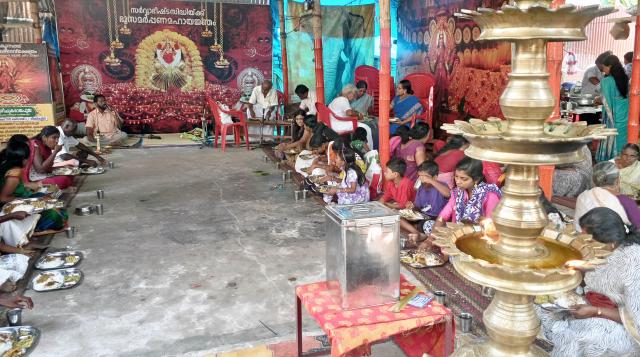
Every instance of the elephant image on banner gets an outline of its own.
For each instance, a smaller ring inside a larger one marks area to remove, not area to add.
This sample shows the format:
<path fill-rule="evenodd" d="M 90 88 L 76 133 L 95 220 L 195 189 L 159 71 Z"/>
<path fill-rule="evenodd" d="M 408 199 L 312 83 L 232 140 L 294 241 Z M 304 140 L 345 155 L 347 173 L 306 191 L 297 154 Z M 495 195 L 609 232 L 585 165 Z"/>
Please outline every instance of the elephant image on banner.
<path fill-rule="evenodd" d="M 362 6 L 323 6 L 322 20 L 325 100 L 329 102 L 340 93 L 342 86 L 348 83 L 353 83 L 355 68 L 361 65 L 373 65 L 374 57 L 375 9 L 374 5 L 364 5 Z M 313 43 L 312 18 L 309 13 L 305 12 L 302 4 L 290 1 L 288 5 L 290 17 L 294 20 L 288 23 L 288 43 L 295 43 L 296 46 L 288 46 L 288 58 L 290 65 L 289 81 L 291 93 L 297 84 L 304 84 L 311 88 L 315 88 L 315 75 L 313 61 Z"/>

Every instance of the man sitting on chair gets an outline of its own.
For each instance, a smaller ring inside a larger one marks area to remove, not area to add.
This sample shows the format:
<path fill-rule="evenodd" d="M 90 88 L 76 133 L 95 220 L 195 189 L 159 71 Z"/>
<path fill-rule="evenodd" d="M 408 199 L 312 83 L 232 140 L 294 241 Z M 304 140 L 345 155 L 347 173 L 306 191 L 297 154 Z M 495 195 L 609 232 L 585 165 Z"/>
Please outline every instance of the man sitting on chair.
<path fill-rule="evenodd" d="M 278 99 L 276 91 L 273 87 L 271 80 L 265 80 L 260 86 L 256 86 L 253 90 L 249 100 L 245 105 L 249 118 L 264 119 L 275 119 L 276 110 L 278 105 Z"/>

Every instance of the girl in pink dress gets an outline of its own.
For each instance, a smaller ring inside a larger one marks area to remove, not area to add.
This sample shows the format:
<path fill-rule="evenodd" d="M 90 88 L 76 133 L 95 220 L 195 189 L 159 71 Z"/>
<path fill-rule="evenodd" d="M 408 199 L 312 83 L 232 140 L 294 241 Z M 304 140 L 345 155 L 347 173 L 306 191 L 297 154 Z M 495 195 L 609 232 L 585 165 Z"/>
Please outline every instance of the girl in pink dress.
<path fill-rule="evenodd" d="M 501 195 L 500 189 L 495 184 L 488 184 L 484 182 L 483 169 L 483 165 L 481 161 L 467 157 L 459 162 L 455 171 L 455 180 L 456 186 L 451 192 L 451 196 L 447 204 L 440 213 L 435 222 L 435 227 L 444 226 L 445 222 L 451 222 L 478 223 L 481 218 L 491 217 L 493 211 L 499 202 Z"/>

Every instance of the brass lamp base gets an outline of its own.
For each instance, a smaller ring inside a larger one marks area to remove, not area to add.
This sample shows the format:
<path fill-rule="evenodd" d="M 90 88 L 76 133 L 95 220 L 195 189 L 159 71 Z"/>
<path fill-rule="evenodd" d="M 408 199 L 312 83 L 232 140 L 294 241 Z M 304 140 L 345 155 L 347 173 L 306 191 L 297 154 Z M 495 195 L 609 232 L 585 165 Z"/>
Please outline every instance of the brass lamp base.
<path fill-rule="evenodd" d="M 545 357 L 549 356 L 544 350 L 534 345 L 525 353 L 521 354 L 520 353 L 516 354 L 510 352 L 506 352 L 496 348 L 494 348 L 493 343 L 487 337 L 469 342 L 454 352 L 450 357 L 486 357 L 488 356 L 495 357 Z"/>
<path fill-rule="evenodd" d="M 533 298 L 525 295 L 513 294 L 497 291 L 491 303 L 483 314 L 483 321 L 490 339 L 481 339 L 473 341 L 459 349 L 452 355 L 458 357 L 462 356 L 495 357 L 535 357 L 549 356 L 544 350 L 532 344 L 537 336 L 540 329 L 540 322 L 533 308 L 532 302 Z"/>

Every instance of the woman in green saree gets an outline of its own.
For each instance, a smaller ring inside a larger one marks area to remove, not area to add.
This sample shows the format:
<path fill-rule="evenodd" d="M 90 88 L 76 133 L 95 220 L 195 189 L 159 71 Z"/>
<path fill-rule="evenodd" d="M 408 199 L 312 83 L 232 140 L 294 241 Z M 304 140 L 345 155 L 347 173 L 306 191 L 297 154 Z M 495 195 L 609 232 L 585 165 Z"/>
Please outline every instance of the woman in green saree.
<path fill-rule="evenodd" d="M 22 178 L 22 170 L 29 157 L 30 149 L 28 144 L 20 141 L 10 140 L 2 156 L 4 161 L 0 164 L 0 203 L 4 204 L 13 200 L 21 198 L 25 198 L 38 197 L 44 194 L 37 192 L 40 185 L 38 182 L 23 183 Z M 48 209 L 41 213 L 34 231 L 57 230 L 64 228 L 68 219 L 67 211 L 61 209 Z"/>
<path fill-rule="evenodd" d="M 619 155 L 627 143 L 627 130 L 629 103 L 628 93 L 629 89 L 629 80 L 619 59 L 614 55 L 609 55 L 603 62 L 603 71 L 606 76 L 600 83 L 601 89 L 601 96 L 595 99 L 597 102 L 601 102 L 603 106 L 603 123 L 608 128 L 613 128 L 617 129 L 617 137 L 610 137 L 602 141 L 599 146 L 596 158 L 597 162 L 611 160 Z"/>

